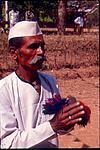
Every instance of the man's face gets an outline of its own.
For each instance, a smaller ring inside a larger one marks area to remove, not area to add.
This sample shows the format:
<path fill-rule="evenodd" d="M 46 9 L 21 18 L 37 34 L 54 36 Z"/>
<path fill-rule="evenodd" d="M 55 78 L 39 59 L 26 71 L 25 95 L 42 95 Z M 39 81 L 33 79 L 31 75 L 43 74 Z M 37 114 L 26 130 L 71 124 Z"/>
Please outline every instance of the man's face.
<path fill-rule="evenodd" d="M 43 36 L 41 35 L 36 35 L 38 36 L 25 37 L 24 42 L 24 44 L 20 47 L 22 48 L 18 49 L 18 61 L 20 66 L 27 70 L 31 71 L 35 71 L 42 68 L 42 64 L 44 60 L 44 52 L 45 54 L 44 46 L 45 42 L 44 44 Z"/>

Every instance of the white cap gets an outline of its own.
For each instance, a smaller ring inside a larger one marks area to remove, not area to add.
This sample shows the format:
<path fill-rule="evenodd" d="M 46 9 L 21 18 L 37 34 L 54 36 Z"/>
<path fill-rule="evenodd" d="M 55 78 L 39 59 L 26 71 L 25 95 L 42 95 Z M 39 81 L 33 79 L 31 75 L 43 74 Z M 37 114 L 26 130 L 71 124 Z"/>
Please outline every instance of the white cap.
<path fill-rule="evenodd" d="M 17 23 L 10 29 L 8 37 L 8 41 L 9 40 L 12 38 L 19 37 L 32 36 L 41 35 L 42 33 L 40 28 L 37 22 L 38 21 L 22 21 Z"/>

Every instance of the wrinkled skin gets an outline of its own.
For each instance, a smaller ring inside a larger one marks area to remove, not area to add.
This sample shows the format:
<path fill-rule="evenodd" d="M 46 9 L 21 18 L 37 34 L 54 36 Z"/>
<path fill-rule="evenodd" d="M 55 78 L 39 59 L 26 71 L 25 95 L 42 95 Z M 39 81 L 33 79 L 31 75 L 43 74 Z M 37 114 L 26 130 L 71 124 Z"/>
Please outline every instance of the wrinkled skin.
<path fill-rule="evenodd" d="M 63 105 L 62 109 L 56 113 L 56 114 L 52 120 L 50 120 L 51 125 L 55 132 L 57 132 L 57 131 L 62 129 L 69 130 L 69 128 L 73 128 L 71 127 L 78 123 L 82 120 L 82 117 L 84 114 L 85 113 L 83 107 L 80 103 L 76 102 L 75 103 L 68 105 Z M 69 116 L 71 116 L 71 119 L 69 119 Z"/>
<path fill-rule="evenodd" d="M 90 108 L 80 101 L 79 100 L 79 104 L 77 104 L 77 101 L 75 97 L 69 96 L 65 99 L 61 99 L 59 96 L 57 101 L 57 96 L 55 96 L 55 100 L 54 98 L 53 101 L 49 101 L 52 103 L 47 103 L 51 108 L 55 106 L 53 105 L 57 106 L 54 108 L 56 109 L 55 115 L 56 114 L 53 119 L 54 123 L 53 121 L 54 125 L 57 126 L 55 122 L 58 121 L 57 124 L 59 124 L 59 128 L 58 126 L 59 129 L 58 130 L 62 128 L 63 129 L 67 131 L 68 130 L 71 128 L 75 129 L 74 128 L 74 125 L 77 124 L 82 126 L 85 127 L 90 120 L 90 116 L 91 112 Z M 71 116 L 71 119 L 69 119 L 69 116 Z M 49 109 L 48 113 L 50 111 L 50 107 Z M 54 111 L 52 108 L 52 112 Z M 62 122 L 60 125 L 60 121 Z M 57 105 L 57 103 L 58 104 L 58 108 Z M 59 107 L 59 110 L 57 110 L 58 109 Z M 58 117 L 60 116 L 61 118 Z M 51 122 L 52 124 L 52 119 Z M 55 102 L 53 102 L 54 100 Z M 57 109 L 55 108 L 57 107 Z"/>

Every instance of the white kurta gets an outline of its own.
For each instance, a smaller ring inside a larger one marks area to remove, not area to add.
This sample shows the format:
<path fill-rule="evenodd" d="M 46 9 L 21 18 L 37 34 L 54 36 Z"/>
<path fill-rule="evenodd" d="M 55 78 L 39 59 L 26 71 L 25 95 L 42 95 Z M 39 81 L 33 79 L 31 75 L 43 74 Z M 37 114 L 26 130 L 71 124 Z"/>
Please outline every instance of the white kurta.
<path fill-rule="evenodd" d="M 44 147 L 51 147 L 51 148 L 58 144 L 57 136 L 51 127 L 49 120 L 54 116 L 52 115 L 46 115 L 42 113 L 44 103 L 47 98 L 51 98 L 53 93 L 59 94 L 59 92 L 58 87 L 54 78 L 53 78 L 49 75 L 42 73 L 39 72 L 39 77 L 41 81 L 41 93 L 39 97 L 39 95 L 32 85 L 28 83 L 23 81 L 17 76 L 15 72 L 14 72 L 9 75 L 0 81 L 0 130 L 1 148 L 22 148 L 39 147 L 43 148 Z"/>

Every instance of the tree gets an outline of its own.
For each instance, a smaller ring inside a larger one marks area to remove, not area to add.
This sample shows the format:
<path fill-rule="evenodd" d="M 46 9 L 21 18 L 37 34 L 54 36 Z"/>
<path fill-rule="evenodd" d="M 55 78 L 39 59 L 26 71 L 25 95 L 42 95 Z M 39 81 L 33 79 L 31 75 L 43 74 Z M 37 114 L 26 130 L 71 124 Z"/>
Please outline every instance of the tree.
<path fill-rule="evenodd" d="M 66 22 L 65 24 L 66 19 L 65 21 L 66 17 L 66 0 L 59 0 L 58 9 L 58 34 L 60 35 L 64 35 L 65 34 L 65 30 Z"/>

